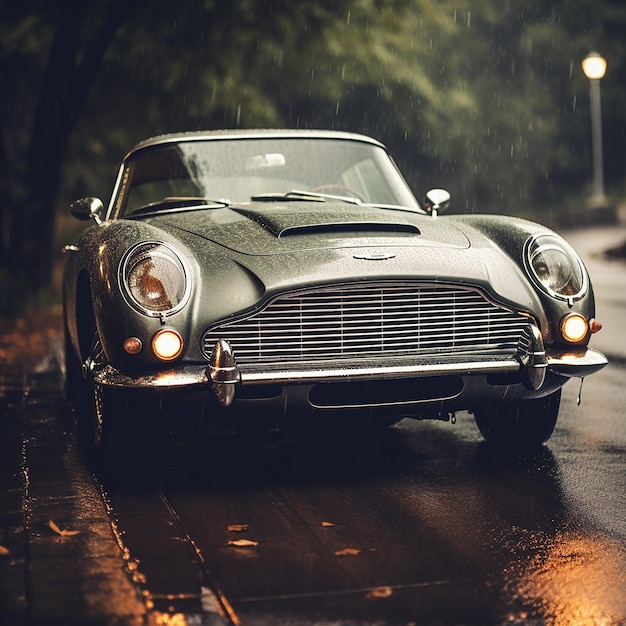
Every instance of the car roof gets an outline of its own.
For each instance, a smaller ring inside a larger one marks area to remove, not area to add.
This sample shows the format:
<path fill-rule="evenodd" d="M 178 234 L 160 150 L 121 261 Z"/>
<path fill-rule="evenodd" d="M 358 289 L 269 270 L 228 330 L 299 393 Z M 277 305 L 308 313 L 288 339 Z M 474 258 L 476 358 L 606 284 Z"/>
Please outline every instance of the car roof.
<path fill-rule="evenodd" d="M 140 142 L 127 154 L 126 158 L 139 151 L 153 147 L 173 143 L 217 140 L 226 139 L 271 138 L 303 138 L 340 139 L 364 142 L 379 146 L 384 148 L 384 145 L 375 139 L 361 134 L 341 131 L 305 129 L 227 129 L 223 130 L 217 130 L 195 131 L 164 134 L 152 137 Z"/>

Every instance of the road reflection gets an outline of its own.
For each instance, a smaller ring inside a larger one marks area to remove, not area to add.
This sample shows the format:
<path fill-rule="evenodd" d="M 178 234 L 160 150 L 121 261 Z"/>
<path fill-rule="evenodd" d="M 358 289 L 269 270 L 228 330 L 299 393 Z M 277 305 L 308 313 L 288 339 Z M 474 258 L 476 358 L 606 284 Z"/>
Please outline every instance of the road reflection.
<path fill-rule="evenodd" d="M 585 626 L 626 624 L 626 547 L 617 537 L 613 537 L 595 526 L 593 522 L 579 512 L 574 501 L 563 496 L 562 477 L 558 463 L 549 449 L 544 448 L 539 455 L 527 461 L 515 462 L 514 480 L 510 481 L 512 468 L 509 461 L 504 462 L 483 457 L 479 465 L 490 467 L 499 480 L 510 484 L 512 490 L 520 500 L 517 515 L 511 517 L 512 525 L 497 542 L 504 550 L 510 552 L 511 559 L 502 569 L 503 604 L 511 607 L 506 620 L 516 623 L 538 623 L 554 626 Z"/>
<path fill-rule="evenodd" d="M 626 555 L 624 543 L 603 531 L 564 494 L 563 477 L 556 456 L 546 446 L 530 458 L 502 458 L 482 444 L 467 416 L 456 427 L 408 422 L 375 439 L 330 440 L 279 446 L 236 442 L 211 444 L 194 450 L 164 450 L 157 466 L 130 481 L 133 487 L 118 484 L 108 492 L 114 509 L 120 511 L 124 541 L 131 554 L 146 548 L 141 514 L 153 491 L 159 489 L 199 551 L 207 570 L 243 624 L 314 624 L 306 616 L 344 624 L 387 623 L 547 624 L 557 626 L 626 624 Z M 256 543 L 244 556 L 227 546 L 229 524 L 246 523 Z M 150 571 L 151 556 L 142 556 L 147 589 L 156 578 L 164 590 L 164 570 Z M 349 546 L 356 549 L 354 556 L 337 558 L 337 548 Z M 386 593 L 372 601 L 372 591 L 385 588 Z M 171 581 L 171 599 L 178 591 L 176 579 Z M 332 520 L 334 528 L 322 528 L 323 520 Z"/>
<path fill-rule="evenodd" d="M 529 603 L 535 612 L 543 617 L 544 623 L 560 626 L 594 626 L 600 624 L 623 624 L 626 618 L 626 607 L 624 597 L 626 586 L 626 560 L 623 547 L 616 540 L 597 534 L 588 534 L 581 532 L 564 532 L 552 537 L 540 535 L 532 539 L 540 546 L 533 557 L 514 564 L 504 575 L 505 583 L 524 604 Z"/>

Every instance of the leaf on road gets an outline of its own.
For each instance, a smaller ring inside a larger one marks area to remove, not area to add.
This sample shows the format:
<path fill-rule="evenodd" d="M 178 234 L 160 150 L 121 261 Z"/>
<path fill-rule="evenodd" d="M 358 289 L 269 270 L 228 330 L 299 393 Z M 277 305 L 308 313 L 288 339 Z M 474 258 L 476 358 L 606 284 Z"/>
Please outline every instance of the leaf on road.
<path fill-rule="evenodd" d="M 383 587 L 379 587 L 371 590 L 366 596 L 367 599 L 372 599 L 387 598 L 393 595 L 392 589 L 388 585 Z"/>
<path fill-rule="evenodd" d="M 347 556 L 358 555 L 361 551 L 362 550 L 351 548 L 344 548 L 346 549 L 339 550 L 335 552 L 335 556 Z"/>
<path fill-rule="evenodd" d="M 228 542 L 228 545 L 238 547 L 251 547 L 258 546 L 258 542 L 250 540 L 244 539 L 241 539 L 237 540 L 232 540 Z"/>
<path fill-rule="evenodd" d="M 232 524 L 227 527 L 228 532 L 242 532 L 246 530 L 248 530 L 249 526 L 248 524 Z"/>
<path fill-rule="evenodd" d="M 52 530 L 59 535 L 63 537 L 74 536 L 81 533 L 79 530 L 60 529 L 56 523 L 51 519 L 48 524 L 51 530 Z"/>
<path fill-rule="evenodd" d="M 327 521 L 322 521 L 322 527 L 328 528 L 333 527 L 335 527 L 335 524 L 331 522 Z"/>
<path fill-rule="evenodd" d="M 0 555 L 7 555 L 10 553 L 9 549 L 1 545 L 0 546 Z"/>

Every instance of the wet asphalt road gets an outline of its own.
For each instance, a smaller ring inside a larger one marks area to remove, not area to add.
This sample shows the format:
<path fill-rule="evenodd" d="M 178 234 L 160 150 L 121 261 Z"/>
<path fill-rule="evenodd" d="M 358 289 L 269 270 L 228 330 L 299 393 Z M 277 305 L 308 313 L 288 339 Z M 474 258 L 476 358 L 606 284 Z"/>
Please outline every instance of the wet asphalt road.
<path fill-rule="evenodd" d="M 187 624 L 321 625 L 350 624 L 553 624 L 626 624 L 626 428 L 624 423 L 626 346 L 619 324 L 626 310 L 626 265 L 600 259 L 592 252 L 624 236 L 624 227 L 572 233 L 567 237 L 584 256 L 596 288 L 598 318 L 606 325 L 592 343 L 611 357 L 611 365 L 585 382 L 579 407 L 577 380 L 566 385 L 556 432 L 543 450 L 528 459 L 498 459 L 486 449 L 470 416 L 457 413 L 457 423 L 403 422 L 375 440 L 350 437 L 315 443 L 221 441 L 193 450 L 167 449 L 149 469 L 101 485 L 88 470 L 60 392 L 58 362 L 52 357 L 39 373 L 4 378 L 1 399 L 3 457 L 0 480 L 11 483 L 2 496 L 0 544 L 9 548 L 9 555 L 0 555 L 0 623 Z M 81 533 L 74 536 L 59 536 L 46 527 L 48 517 Z M 8 445 L 20 439 L 19 454 Z M 26 513 L 19 517 L 20 500 Z"/>
<path fill-rule="evenodd" d="M 495 459 L 481 443 L 474 424 L 467 414 L 459 414 L 457 425 L 404 422 L 377 441 L 336 441 L 331 447 L 288 446 L 284 448 L 235 446 L 211 449 L 164 459 L 158 475 L 132 485 L 113 487 L 108 493 L 128 550 L 134 557 L 157 609 L 196 612 L 191 601 L 199 581 L 225 598 L 241 624 L 603 624 L 626 624 L 626 434 L 623 427 L 624 368 L 614 366 L 585 385 L 583 406 L 577 406 L 577 385 L 565 395 L 561 422 L 549 446 L 529 459 Z M 177 567 L 169 568 L 161 549 L 192 538 L 197 557 L 194 567 L 182 556 Z M 155 525 L 155 537 L 145 538 L 152 516 L 161 522 Z M 254 545 L 233 545 L 241 538 Z"/>

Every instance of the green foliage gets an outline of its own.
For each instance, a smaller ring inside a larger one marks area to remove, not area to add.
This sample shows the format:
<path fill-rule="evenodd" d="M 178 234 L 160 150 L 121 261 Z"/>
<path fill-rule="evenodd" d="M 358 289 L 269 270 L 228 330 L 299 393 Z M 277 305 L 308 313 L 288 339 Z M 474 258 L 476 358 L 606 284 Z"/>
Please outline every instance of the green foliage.
<path fill-rule="evenodd" d="M 116 160 L 131 144 L 149 135 L 176 130 L 227 127 L 297 126 L 338 128 L 371 133 L 388 144 L 419 195 L 432 186 L 445 186 L 453 192 L 456 210 L 522 213 L 561 203 L 564 192 L 575 183 L 582 198 L 590 167 L 588 88 L 578 63 L 609 24 L 625 23 L 624 11 L 610 3 L 479 0 L 418 0 L 273 3 L 271 11 L 247 0 L 201 3 L 184 0 L 180 2 L 149 2 L 150 11 L 139 12 L 113 42 L 73 144 L 76 166 L 65 181 L 83 188 L 103 185 L 107 193 Z M 97 168 L 98 181 L 90 180 L 90 173 L 104 155 L 108 170 Z M 624 155 L 620 155 L 613 177 L 622 176 Z M 618 121 L 608 117 L 607 124 L 624 127 L 623 113 Z"/>
<path fill-rule="evenodd" d="M 609 69 L 603 82 L 606 180 L 609 191 L 622 192 L 626 157 L 626 71 L 623 65 L 626 5 L 612 0 L 315 0 L 259 2 L 251 0 L 94 0 L 35 0 L 20 4 L 0 0 L 0 228 L 0 265 L 6 263 L 13 227 L 21 218 L 20 207 L 33 206 L 32 222 L 79 195 L 108 197 L 120 158 L 132 145 L 145 137 L 171 131 L 235 127 L 322 127 L 370 133 L 387 144 L 419 197 L 430 187 L 446 187 L 452 192 L 454 211 L 515 213 L 541 219 L 543 212 L 557 212 L 569 202 L 584 204 L 591 168 L 588 82 L 580 71 L 580 59 L 596 48 L 608 59 Z M 54 82 L 45 83 L 54 43 L 62 27 L 66 59 L 55 66 Z M 32 193 L 33 161 L 49 183 L 47 202 Z M 35 122 L 42 109 L 59 108 L 42 127 Z M 51 229 L 30 227 L 17 232 L 34 232 L 34 237 L 48 237 Z M 38 128 L 61 128 L 54 144 Z M 38 150 L 46 158 L 32 161 Z M 50 245 L 36 240 L 34 248 Z"/>

